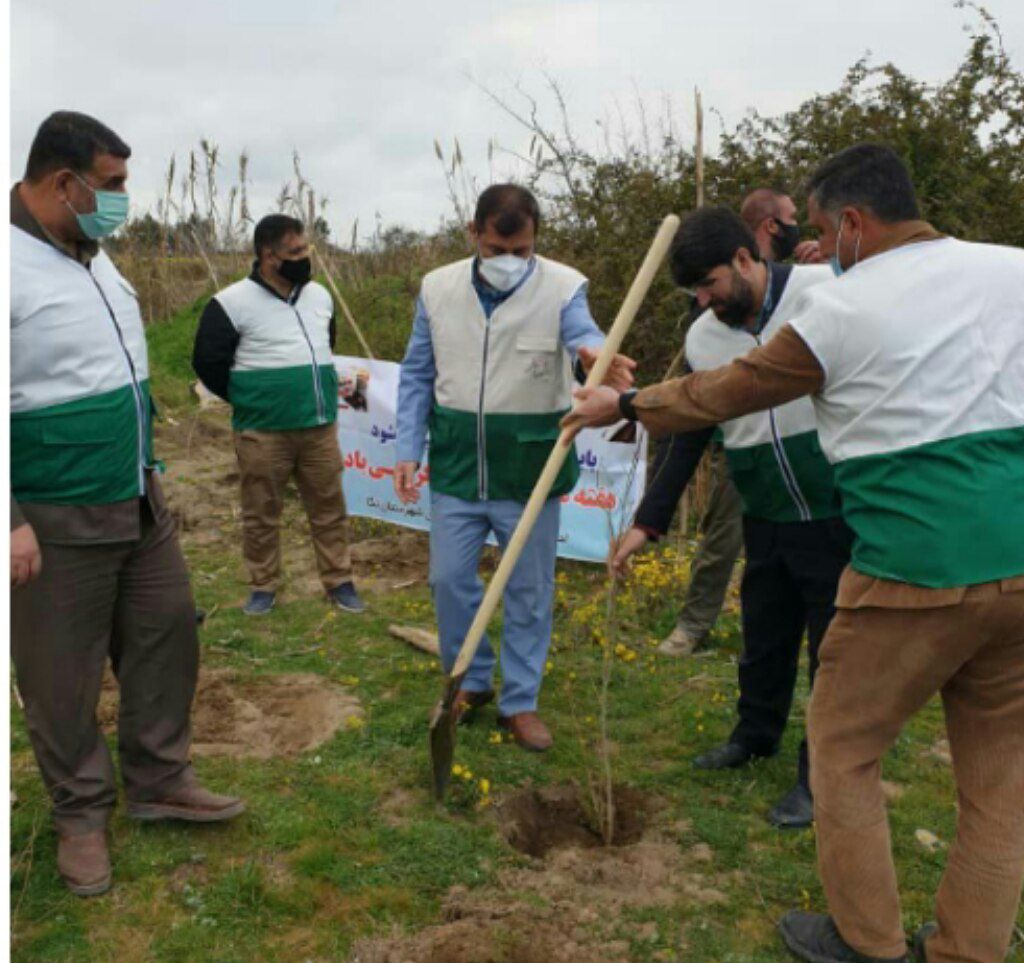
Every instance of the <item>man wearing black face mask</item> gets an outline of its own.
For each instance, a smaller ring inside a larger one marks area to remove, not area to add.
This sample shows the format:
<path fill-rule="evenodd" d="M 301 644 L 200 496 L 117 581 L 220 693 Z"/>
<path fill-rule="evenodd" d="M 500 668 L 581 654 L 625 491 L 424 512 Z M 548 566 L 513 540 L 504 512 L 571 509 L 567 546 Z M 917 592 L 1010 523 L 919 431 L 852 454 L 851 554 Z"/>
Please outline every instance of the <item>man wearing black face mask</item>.
<path fill-rule="evenodd" d="M 251 575 L 251 594 L 242 611 L 250 615 L 266 615 L 274 607 L 280 570 L 280 524 L 284 487 L 293 476 L 309 518 L 321 581 L 332 604 L 343 611 L 361 613 L 365 608 L 353 585 L 341 481 L 342 460 L 334 425 L 337 413 L 338 379 L 332 356 L 335 337 L 334 304 L 328 291 L 311 279 L 310 247 L 301 221 L 280 213 L 262 218 L 253 233 L 256 258 L 251 275 L 216 294 L 203 311 L 194 347 L 193 367 L 205 387 L 232 405 L 235 446 L 240 468 L 245 560 Z"/>
<path fill-rule="evenodd" d="M 823 263 L 818 250 L 818 242 L 814 240 L 802 240 L 797 215 L 797 208 L 791 197 L 773 189 L 765 187 L 753 190 L 744 199 L 740 208 L 740 216 L 752 233 L 763 256 L 772 261 L 781 262 L 792 258 L 797 264 L 814 264 Z"/>

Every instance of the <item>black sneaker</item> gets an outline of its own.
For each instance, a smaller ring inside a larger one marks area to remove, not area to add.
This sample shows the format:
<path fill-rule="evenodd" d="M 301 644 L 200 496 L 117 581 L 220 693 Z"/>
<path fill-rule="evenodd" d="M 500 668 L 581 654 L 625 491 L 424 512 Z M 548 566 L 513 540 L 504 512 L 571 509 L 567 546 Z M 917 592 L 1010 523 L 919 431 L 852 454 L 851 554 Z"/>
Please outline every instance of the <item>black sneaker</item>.
<path fill-rule="evenodd" d="M 779 923 L 779 930 L 785 944 L 795 956 L 810 963 L 909 963 L 905 955 L 893 958 L 882 958 L 870 957 L 860 953 L 848 945 L 840 935 L 831 917 L 826 915 L 794 910 L 786 914 Z"/>
<path fill-rule="evenodd" d="M 357 593 L 353 583 L 349 581 L 335 587 L 328 592 L 328 598 L 335 607 L 343 611 L 355 614 L 365 613 L 366 605 Z"/>
<path fill-rule="evenodd" d="M 719 770 L 729 768 L 741 768 L 757 756 L 741 744 L 734 742 L 729 742 L 700 754 L 693 761 L 693 768 L 707 770 Z"/>
<path fill-rule="evenodd" d="M 268 614 L 274 607 L 276 599 L 276 594 L 272 592 L 254 590 L 247 601 L 244 605 L 242 610 L 246 615 L 253 616 L 260 616 Z"/>
<path fill-rule="evenodd" d="M 810 827 L 813 822 L 814 813 L 813 808 L 813 798 L 808 788 L 801 783 L 797 783 L 770 811 L 767 818 L 770 823 L 779 829 L 798 829 Z"/>

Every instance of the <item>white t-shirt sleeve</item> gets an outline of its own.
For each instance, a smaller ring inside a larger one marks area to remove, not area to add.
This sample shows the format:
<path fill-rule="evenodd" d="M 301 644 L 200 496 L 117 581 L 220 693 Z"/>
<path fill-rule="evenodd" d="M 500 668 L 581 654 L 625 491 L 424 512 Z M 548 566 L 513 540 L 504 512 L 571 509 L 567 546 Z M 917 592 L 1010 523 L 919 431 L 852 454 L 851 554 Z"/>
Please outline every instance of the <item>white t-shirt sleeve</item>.
<path fill-rule="evenodd" d="M 840 301 L 827 290 L 835 285 L 827 283 L 807 291 L 801 299 L 797 310 L 788 322 L 815 356 L 824 372 L 826 385 L 835 378 L 843 352 L 843 344 L 846 332 L 846 322 Z"/>

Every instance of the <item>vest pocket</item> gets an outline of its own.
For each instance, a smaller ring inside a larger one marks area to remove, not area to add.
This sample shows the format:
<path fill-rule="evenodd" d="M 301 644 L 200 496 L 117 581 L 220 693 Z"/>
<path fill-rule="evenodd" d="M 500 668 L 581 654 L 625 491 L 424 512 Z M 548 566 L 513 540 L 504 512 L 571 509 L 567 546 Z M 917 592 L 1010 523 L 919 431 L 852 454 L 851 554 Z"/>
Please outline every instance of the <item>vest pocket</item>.
<path fill-rule="evenodd" d="M 558 342 L 556 338 L 532 336 L 519 336 L 516 340 L 516 348 L 518 356 L 522 359 L 525 376 L 531 379 L 540 380 L 549 380 L 554 376 L 556 369 Z"/>

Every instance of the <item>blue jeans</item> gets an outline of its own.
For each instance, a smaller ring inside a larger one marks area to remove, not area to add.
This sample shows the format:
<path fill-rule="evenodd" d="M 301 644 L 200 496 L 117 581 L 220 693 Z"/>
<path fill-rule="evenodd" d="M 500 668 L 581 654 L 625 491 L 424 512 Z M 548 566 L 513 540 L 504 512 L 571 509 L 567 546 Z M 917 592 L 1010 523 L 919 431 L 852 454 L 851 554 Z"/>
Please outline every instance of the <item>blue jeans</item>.
<path fill-rule="evenodd" d="M 483 585 L 478 573 L 482 549 L 489 534 L 493 531 L 501 549 L 505 549 L 525 506 L 515 501 L 468 501 L 436 492 L 431 494 L 430 579 L 438 622 L 441 657 L 446 672 L 451 670 L 483 596 Z M 553 592 L 560 509 L 559 499 L 553 498 L 545 504 L 505 589 L 501 651 L 502 683 L 498 711 L 505 716 L 535 710 L 551 638 Z M 483 691 L 491 688 L 496 655 L 485 635 L 465 677 L 462 687 L 470 691 Z"/>

